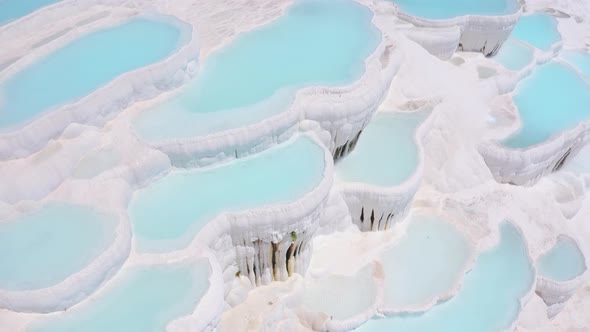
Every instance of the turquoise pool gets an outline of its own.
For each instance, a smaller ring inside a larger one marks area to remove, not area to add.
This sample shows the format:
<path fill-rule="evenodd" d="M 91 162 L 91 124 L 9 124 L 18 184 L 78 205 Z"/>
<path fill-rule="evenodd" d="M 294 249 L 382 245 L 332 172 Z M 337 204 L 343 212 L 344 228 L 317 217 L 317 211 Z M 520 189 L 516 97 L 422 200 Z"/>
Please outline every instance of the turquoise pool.
<path fill-rule="evenodd" d="M 430 112 L 420 111 L 418 112 L 380 112 L 376 114 L 361 135 L 355 148 L 351 153 L 336 164 L 336 173 L 339 179 L 349 182 L 357 182 L 380 186 L 394 186 L 400 184 L 412 176 L 418 166 L 418 148 L 415 141 L 416 129 L 424 120 Z"/>
<path fill-rule="evenodd" d="M 561 40 L 561 37 L 557 28 L 557 20 L 553 17 L 547 14 L 534 14 L 521 17 L 512 32 L 512 36 L 528 43 L 537 48 L 544 50 L 549 50 L 553 44 Z"/>
<path fill-rule="evenodd" d="M 573 279 L 583 274 L 586 269 L 585 258 L 577 245 L 571 238 L 567 237 L 561 236 L 553 247 L 546 253 L 537 260 L 538 273 L 543 276 L 558 281 L 565 281 Z"/>
<path fill-rule="evenodd" d="M 243 158 L 221 166 L 185 171 L 175 171 L 136 193 L 129 207 L 129 211 L 137 246 L 140 250 L 153 251 L 161 251 L 185 248 L 205 224 L 224 211 L 235 211 L 294 201 L 313 189 L 321 182 L 325 168 L 325 157 L 324 150 L 309 138 L 303 136 L 250 157 Z"/>
<path fill-rule="evenodd" d="M 93 298 L 53 318 L 41 319 L 32 324 L 28 332 L 75 332 L 79 331 L 92 332 L 129 332 L 133 331 L 150 332 L 159 332 L 164 331 L 168 323 L 177 318 L 191 314 L 201 298 L 206 292 L 209 286 L 209 266 L 206 260 L 202 260 L 195 264 L 187 265 L 158 265 L 147 267 L 138 267 L 121 271 L 122 276 L 112 281 L 115 285 L 106 285 L 107 288 Z"/>
<path fill-rule="evenodd" d="M 41 8 L 58 2 L 62 0 L 0 0 L 0 26 L 7 23 L 29 14 Z"/>
<path fill-rule="evenodd" d="M 522 69 L 528 65 L 533 61 L 533 55 L 534 57 L 533 49 L 531 48 L 521 41 L 513 37 L 509 37 L 506 41 L 502 46 L 498 52 L 494 59 L 504 66 L 507 69 L 513 71 L 517 71 Z"/>
<path fill-rule="evenodd" d="M 573 128 L 579 123 L 590 119 L 590 84 L 582 79 L 578 73 L 557 62 L 550 62 L 536 68 L 532 74 L 520 82 L 513 98 L 519 112 L 521 120 L 521 129 L 503 142 L 506 146 L 514 148 L 525 148 L 545 141 L 559 132 Z"/>
<path fill-rule="evenodd" d="M 0 222 L 0 289 L 14 291 L 34 290 L 53 286 L 61 282 L 71 275 L 83 269 L 104 252 L 114 241 L 117 222 L 113 217 L 100 213 L 90 208 L 76 205 L 56 203 L 44 207 L 38 210 L 11 220 Z"/>
<path fill-rule="evenodd" d="M 123 24 L 91 33 L 81 37 L 32 64 L 0 84 L 0 99 L 4 100 L 0 105 L 0 130 L 13 127 L 27 122 L 44 113 L 61 105 L 74 102 L 103 86 L 124 73 L 162 60 L 174 52 L 182 44 L 181 32 L 176 26 L 160 21 L 143 18 L 134 18 Z"/>
<path fill-rule="evenodd" d="M 437 305 L 427 312 L 420 314 L 402 314 L 383 319 L 375 319 L 360 327 L 357 331 L 384 332 L 398 331 L 411 332 L 454 332 L 459 331 L 482 332 L 499 332 L 509 327 L 512 322 L 517 318 L 520 310 L 520 299 L 529 291 L 534 280 L 534 273 L 527 254 L 527 248 L 517 229 L 513 225 L 506 223 L 501 226 L 501 240 L 498 246 L 484 253 L 479 256 L 473 269 L 465 275 L 461 289 L 454 297 L 447 301 Z M 420 258 L 419 252 L 416 252 L 416 259 Z"/>
<path fill-rule="evenodd" d="M 376 48 L 381 39 L 380 32 L 371 24 L 372 14 L 368 8 L 349 0 L 298 0 L 284 15 L 272 23 L 238 36 L 232 43 L 211 55 L 204 62 L 197 77 L 177 96 L 156 107 L 145 111 L 135 120 L 134 127 L 141 136 L 150 141 L 198 136 L 255 123 L 286 110 L 293 100 L 297 90 L 307 86 L 340 86 L 349 84 L 360 78 L 364 70 L 364 61 Z"/>
<path fill-rule="evenodd" d="M 589 81 L 590 79 L 590 54 L 584 52 L 578 51 L 562 51 L 561 54 L 562 58 L 570 64 L 577 70 L 582 74 L 586 76 Z"/>
<path fill-rule="evenodd" d="M 501 15 L 506 15 L 514 13 L 518 11 L 520 7 L 517 1 L 513 0 L 479 0 L 475 1 L 471 0 L 388 0 L 397 4 L 404 13 L 419 17 L 430 19 L 448 19 L 461 16 L 470 15 L 484 15 L 488 16 Z"/>
<path fill-rule="evenodd" d="M 405 237 L 396 245 L 384 252 L 381 257 L 385 273 L 384 304 L 386 308 L 414 308 L 426 305 L 450 291 L 460 279 L 465 271 L 473 249 L 468 241 L 461 233 L 445 220 L 435 215 L 413 215 L 411 219 Z"/>

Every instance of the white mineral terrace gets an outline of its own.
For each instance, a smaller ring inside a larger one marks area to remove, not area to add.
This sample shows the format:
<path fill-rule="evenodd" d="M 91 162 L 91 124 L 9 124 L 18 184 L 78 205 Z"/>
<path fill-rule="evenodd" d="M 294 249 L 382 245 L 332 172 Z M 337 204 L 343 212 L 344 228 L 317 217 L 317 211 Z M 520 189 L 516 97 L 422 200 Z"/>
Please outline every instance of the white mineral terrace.
<path fill-rule="evenodd" d="M 0 332 L 118 331 L 122 332 L 235 331 L 570 332 L 590 331 L 590 107 L 590 2 L 577 0 L 136 0 L 60 0 L 0 1 Z"/>

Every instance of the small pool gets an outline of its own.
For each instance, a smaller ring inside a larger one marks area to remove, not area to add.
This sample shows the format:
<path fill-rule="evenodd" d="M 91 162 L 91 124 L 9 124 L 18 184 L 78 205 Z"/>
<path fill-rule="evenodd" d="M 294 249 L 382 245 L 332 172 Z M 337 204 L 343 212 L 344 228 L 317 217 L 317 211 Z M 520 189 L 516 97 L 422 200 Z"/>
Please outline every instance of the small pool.
<path fill-rule="evenodd" d="M 405 236 L 398 244 L 384 252 L 381 257 L 385 273 L 384 305 L 387 310 L 399 310 L 409 308 L 415 308 L 427 305 L 450 292 L 465 271 L 469 262 L 473 248 L 466 238 L 461 233 L 445 220 L 435 215 L 414 215 L 411 220 Z"/>
<path fill-rule="evenodd" d="M 67 311 L 46 319 L 40 319 L 32 324 L 28 332 L 73 332 L 77 331 L 94 332 L 102 332 L 106 331 L 119 332 L 141 331 L 146 332 L 158 332 L 165 331 L 168 323 L 177 318 L 191 314 L 209 287 L 209 266 L 207 261 L 203 260 L 191 265 L 155 265 L 147 267 L 136 267 L 121 271 L 117 279 L 112 281 L 114 285 L 107 285 L 105 289 L 89 300 Z"/>
<path fill-rule="evenodd" d="M 344 276 L 334 275 L 320 279 L 312 279 L 306 281 L 305 291 L 302 302 L 304 310 L 311 312 L 321 312 L 325 313 L 335 320 L 343 320 L 350 319 L 362 313 L 367 310 L 375 303 L 377 294 L 377 287 L 373 277 L 374 269 L 372 265 L 368 265 L 352 276 Z"/>
<path fill-rule="evenodd" d="M 104 29 L 82 36 L 29 66 L 9 78 L 0 85 L 0 126 L 0 130 L 14 127 L 32 120 L 36 117 L 61 105 L 74 102 L 98 89 L 124 73 L 161 61 L 175 51 L 182 44 L 181 31 L 174 25 L 156 20 L 144 18 L 134 18 L 120 25 Z"/>
<path fill-rule="evenodd" d="M 398 331 L 411 332 L 452 332 L 459 331 L 482 332 L 497 332 L 504 331 L 518 316 L 520 309 L 520 299 L 528 293 L 534 280 L 534 273 L 528 257 L 526 246 L 519 232 L 513 225 L 506 223 L 501 226 L 501 241 L 495 248 L 483 253 L 479 256 L 473 269 L 465 275 L 461 289 L 454 297 L 447 301 L 437 305 L 427 312 L 419 314 L 402 314 L 383 319 L 375 319 L 360 327 L 357 331 L 384 332 Z"/>
<path fill-rule="evenodd" d="M 430 113 L 425 111 L 417 112 L 380 112 L 376 114 L 361 135 L 355 148 L 351 153 L 336 164 L 336 173 L 339 179 L 349 182 L 357 182 L 366 183 L 378 186 L 394 186 L 400 184 L 412 176 L 418 166 L 418 148 L 415 141 L 416 129 Z"/>
<path fill-rule="evenodd" d="M 16 291 L 34 290 L 53 286 L 63 281 L 68 277 L 83 269 L 104 252 L 115 241 L 117 221 L 112 217 L 98 212 L 90 208 L 77 205 L 54 203 L 28 214 L 23 215 L 11 220 L 0 222 L 0 290 Z"/>
<path fill-rule="evenodd" d="M 524 148 L 544 142 L 552 136 L 560 132 L 574 127 L 581 122 L 590 119 L 590 85 L 582 79 L 578 73 L 566 66 L 557 62 L 550 62 L 536 68 L 533 73 L 518 84 L 516 92 L 513 98 L 519 112 L 521 120 L 521 129 L 503 142 L 506 146 L 514 148 Z"/>
<path fill-rule="evenodd" d="M 590 54 L 584 52 L 578 51 L 561 51 L 561 57 L 570 64 L 577 70 L 582 74 L 586 76 L 589 81 L 590 79 Z"/>
<path fill-rule="evenodd" d="M 205 224 L 224 211 L 237 211 L 269 205 L 292 202 L 314 189 L 321 181 L 325 168 L 325 154 L 323 149 L 312 140 L 304 136 L 299 137 L 253 156 L 240 159 L 220 166 L 184 171 L 175 171 L 136 193 L 129 207 L 129 211 L 138 250 L 163 251 L 185 248 Z"/>
<path fill-rule="evenodd" d="M 529 46 L 521 41 L 513 37 L 509 37 L 506 41 L 502 46 L 495 57 L 493 58 L 507 69 L 513 71 L 518 71 L 522 69 L 528 65 L 533 61 L 534 56 L 533 49 Z"/>
<path fill-rule="evenodd" d="M 8 23 L 19 18 L 27 15 L 43 7 L 44 7 L 58 2 L 62 0 L 0 0 L 0 26 Z"/>
<path fill-rule="evenodd" d="M 461 16 L 470 15 L 484 15 L 488 16 L 507 15 L 512 14 L 518 11 L 520 7 L 517 1 L 513 0 L 479 0 L 475 1 L 469 0 L 389 0 L 397 4 L 404 13 L 414 16 L 430 19 L 448 19 Z"/>
<path fill-rule="evenodd" d="M 566 281 L 571 280 L 583 274 L 586 269 L 585 258 L 574 240 L 566 236 L 560 236 L 554 246 L 546 253 L 538 258 L 537 265 L 538 273 L 542 276 L 557 281 Z"/>
<path fill-rule="evenodd" d="M 534 15 L 521 16 L 512 33 L 512 36 L 528 43 L 537 48 L 544 50 L 550 50 L 552 45 L 561 40 L 561 37 L 557 28 L 558 22 L 553 16 L 546 14 L 532 14 Z"/>
<path fill-rule="evenodd" d="M 272 23 L 250 32 L 241 34 L 232 43 L 211 55 L 205 60 L 197 77 L 177 96 L 156 107 L 145 111 L 135 120 L 134 127 L 144 139 L 151 141 L 199 136 L 256 123 L 271 116 L 286 110 L 293 101 L 297 90 L 307 86 L 340 86 L 347 85 L 360 78 L 364 71 L 364 60 L 375 50 L 381 39 L 380 32 L 371 24 L 372 14 L 369 9 L 353 1 L 313 0 L 298 0 L 284 15 Z"/>

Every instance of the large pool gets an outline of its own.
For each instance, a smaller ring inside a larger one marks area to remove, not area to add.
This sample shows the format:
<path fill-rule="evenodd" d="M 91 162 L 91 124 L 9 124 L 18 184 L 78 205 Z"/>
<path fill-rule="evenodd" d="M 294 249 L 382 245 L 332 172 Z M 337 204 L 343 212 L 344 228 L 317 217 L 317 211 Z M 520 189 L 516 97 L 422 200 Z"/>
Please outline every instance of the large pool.
<path fill-rule="evenodd" d="M 578 73 L 570 68 L 558 62 L 550 62 L 536 68 L 532 74 L 520 82 L 513 98 L 521 118 L 521 129 L 503 142 L 506 146 L 514 148 L 524 148 L 544 142 L 552 136 L 562 131 L 575 127 L 578 123 L 590 119 L 590 84 L 584 81 Z"/>
<path fill-rule="evenodd" d="M 537 259 L 537 267 L 540 275 L 557 281 L 565 281 L 573 279 L 583 274 L 586 269 L 585 258 L 576 243 L 569 237 L 562 236 L 558 238 L 557 243 L 546 253 Z"/>
<path fill-rule="evenodd" d="M 198 231 L 209 221 L 224 211 L 236 211 L 268 205 L 292 202 L 313 189 L 321 182 L 325 168 L 325 150 L 304 135 L 292 140 L 253 156 L 244 158 L 221 166 L 184 171 L 175 171 L 135 194 L 129 209 L 136 243 L 140 250 L 157 251 L 180 249 L 187 246 Z"/>
<path fill-rule="evenodd" d="M 0 0 L 0 26 L 14 20 L 29 14 L 41 8 L 58 2 L 62 0 Z"/>
<path fill-rule="evenodd" d="M 117 223 L 115 219 L 110 216 L 100 213 L 90 208 L 76 205 L 55 203 L 11 220 L 0 222 L 0 289 L 12 291 L 34 290 L 48 287 L 58 284 L 71 275 L 81 270 L 88 265 L 101 254 L 114 242 Z"/>
<path fill-rule="evenodd" d="M 344 181 L 366 183 L 378 186 L 392 186 L 399 185 L 410 177 L 416 170 L 418 163 L 418 148 L 415 141 L 416 129 L 424 120 L 430 112 L 422 111 L 416 112 L 381 112 L 376 114 L 361 135 L 355 148 L 348 156 L 337 163 L 336 170 L 338 178 Z"/>
<path fill-rule="evenodd" d="M 399 310 L 409 308 L 418 308 L 427 305 L 449 293 L 461 278 L 466 269 L 473 249 L 466 237 L 445 220 L 437 215 L 412 215 L 405 237 L 399 243 L 382 254 L 381 259 L 385 272 L 384 305 L 387 310 Z"/>
<path fill-rule="evenodd" d="M 553 44 L 561 40 L 561 37 L 557 28 L 557 21 L 553 16 L 546 14 L 532 14 L 532 15 L 521 16 L 512 33 L 512 36 L 528 43 L 537 48 L 544 50 L 549 50 Z"/>
<path fill-rule="evenodd" d="M 398 331 L 411 332 L 454 332 L 459 331 L 482 332 L 497 332 L 504 331 L 518 316 L 520 309 L 520 300 L 530 289 L 534 280 L 534 273 L 527 253 L 527 249 L 523 239 L 516 228 L 512 225 L 506 223 L 501 226 L 501 241 L 495 248 L 483 253 L 479 256 L 473 269 L 466 274 L 460 291 L 451 299 L 434 307 L 430 310 L 421 314 L 403 314 L 383 319 L 375 319 L 360 327 L 357 331 L 384 332 Z"/>
<path fill-rule="evenodd" d="M 182 44 L 181 31 L 174 25 L 157 20 L 142 18 L 135 18 L 117 26 L 100 30 L 83 36 L 37 61 L 0 84 L 0 130 L 13 127 L 27 122 L 44 113 L 61 105 L 74 102 L 105 85 L 122 74 L 162 60 L 174 52 Z"/>
<path fill-rule="evenodd" d="M 141 136 L 150 141 L 198 136 L 255 123 L 285 110 L 292 102 L 297 90 L 306 86 L 337 86 L 346 85 L 360 78 L 364 70 L 364 61 L 376 48 L 381 39 L 380 32 L 371 24 L 372 14 L 368 8 L 349 0 L 298 0 L 285 14 L 274 22 L 253 31 L 241 34 L 232 43 L 211 55 L 203 63 L 197 78 L 177 96 L 154 108 L 144 111 L 136 120 L 134 126 Z"/>
<path fill-rule="evenodd" d="M 397 4 L 404 13 L 419 17 L 430 19 L 448 19 L 461 16 L 470 15 L 484 15 L 488 16 L 501 15 L 506 15 L 514 13 L 518 11 L 520 7 L 517 1 L 513 0 L 479 0 L 475 1 L 471 0 L 389 0 Z"/>
<path fill-rule="evenodd" d="M 106 331 L 119 332 L 128 332 L 132 331 L 153 332 L 165 331 L 168 323 L 177 318 L 191 314 L 209 287 L 209 265 L 204 259 L 195 264 L 175 265 L 159 265 L 131 268 L 121 271 L 117 279 L 112 281 L 116 285 L 109 285 L 99 294 L 76 307 L 51 318 L 41 319 L 33 324 L 27 331 L 31 332 L 102 332 Z"/>

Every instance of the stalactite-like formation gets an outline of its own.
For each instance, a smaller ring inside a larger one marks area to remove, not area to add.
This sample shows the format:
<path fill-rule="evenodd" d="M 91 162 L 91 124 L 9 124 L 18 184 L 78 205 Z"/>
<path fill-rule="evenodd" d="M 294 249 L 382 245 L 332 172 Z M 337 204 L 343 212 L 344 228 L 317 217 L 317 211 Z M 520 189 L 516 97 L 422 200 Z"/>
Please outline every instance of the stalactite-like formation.
<path fill-rule="evenodd" d="M 334 161 L 336 161 L 345 156 L 354 150 L 355 147 L 362 132 L 362 130 L 360 130 L 354 137 L 353 139 L 346 141 L 344 145 L 339 146 L 334 150 L 333 155 Z"/>

